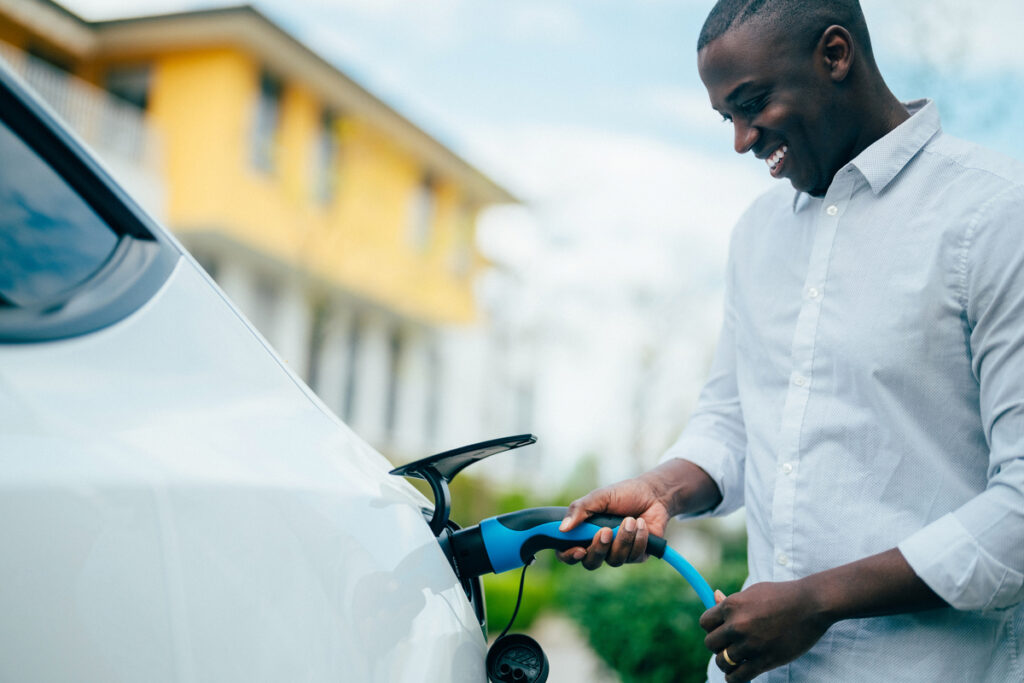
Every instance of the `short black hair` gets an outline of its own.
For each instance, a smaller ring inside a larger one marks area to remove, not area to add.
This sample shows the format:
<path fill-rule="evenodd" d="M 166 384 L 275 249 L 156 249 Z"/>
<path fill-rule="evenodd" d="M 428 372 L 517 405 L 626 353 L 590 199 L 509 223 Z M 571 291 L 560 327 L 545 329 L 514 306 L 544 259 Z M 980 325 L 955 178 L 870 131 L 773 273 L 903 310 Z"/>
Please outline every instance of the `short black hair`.
<path fill-rule="evenodd" d="M 873 60 L 871 44 L 866 22 L 859 0 L 718 0 L 705 21 L 698 40 L 698 51 L 733 28 L 755 18 L 771 29 L 782 29 L 799 43 L 804 42 L 806 48 L 813 49 L 827 27 L 838 24 L 849 31 L 860 48 Z"/>

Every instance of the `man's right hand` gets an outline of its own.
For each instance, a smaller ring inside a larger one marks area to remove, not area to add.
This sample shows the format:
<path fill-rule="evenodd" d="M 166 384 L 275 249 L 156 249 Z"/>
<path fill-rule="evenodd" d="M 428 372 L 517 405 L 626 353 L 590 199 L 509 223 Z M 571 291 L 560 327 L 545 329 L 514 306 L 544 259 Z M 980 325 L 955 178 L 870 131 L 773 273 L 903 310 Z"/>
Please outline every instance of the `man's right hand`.
<path fill-rule="evenodd" d="M 567 515 L 559 527 L 562 532 L 570 530 L 594 514 L 605 513 L 625 517 L 613 539 L 611 529 L 603 528 L 598 531 L 587 548 L 578 547 L 557 553 L 559 559 L 568 564 L 581 563 L 588 570 L 596 569 L 604 562 L 616 567 L 625 563 L 643 562 L 646 558 L 646 546 L 649 533 L 664 536 L 668 519 L 677 514 L 699 512 L 712 508 L 721 501 L 721 495 L 714 481 L 701 468 L 690 462 L 676 459 L 665 463 L 638 477 L 598 489 L 571 503 Z"/>

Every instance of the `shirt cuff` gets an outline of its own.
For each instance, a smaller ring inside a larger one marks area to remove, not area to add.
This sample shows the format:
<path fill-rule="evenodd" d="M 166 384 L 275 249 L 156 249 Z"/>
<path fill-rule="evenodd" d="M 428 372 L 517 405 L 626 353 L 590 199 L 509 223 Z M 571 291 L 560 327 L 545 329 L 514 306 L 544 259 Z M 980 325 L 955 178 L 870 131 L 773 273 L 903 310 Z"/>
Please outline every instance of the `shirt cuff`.
<path fill-rule="evenodd" d="M 899 544 L 898 548 L 914 571 L 933 591 L 954 608 L 962 610 L 984 610 L 1012 605 L 1024 584 L 1024 575 L 1001 563 L 985 551 L 953 513 L 949 513 L 914 534 Z"/>
<path fill-rule="evenodd" d="M 742 507 L 744 502 L 742 461 L 733 456 L 719 441 L 708 437 L 696 435 L 688 435 L 684 433 L 676 443 L 668 449 L 659 461 L 659 464 L 678 458 L 694 463 L 706 472 L 717 485 L 722 496 L 722 502 L 717 506 L 701 513 L 678 515 L 677 519 L 696 519 L 710 517 L 724 516 Z"/>

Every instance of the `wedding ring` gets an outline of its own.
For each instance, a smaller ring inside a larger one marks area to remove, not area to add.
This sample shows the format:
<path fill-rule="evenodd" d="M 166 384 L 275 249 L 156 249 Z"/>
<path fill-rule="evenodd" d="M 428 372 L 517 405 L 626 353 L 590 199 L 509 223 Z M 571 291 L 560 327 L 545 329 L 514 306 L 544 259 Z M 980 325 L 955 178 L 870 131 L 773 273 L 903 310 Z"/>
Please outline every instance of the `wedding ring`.
<path fill-rule="evenodd" d="M 728 653 L 727 649 L 723 649 L 722 654 L 724 659 L 727 664 L 734 667 L 739 665 L 731 659 Z"/>

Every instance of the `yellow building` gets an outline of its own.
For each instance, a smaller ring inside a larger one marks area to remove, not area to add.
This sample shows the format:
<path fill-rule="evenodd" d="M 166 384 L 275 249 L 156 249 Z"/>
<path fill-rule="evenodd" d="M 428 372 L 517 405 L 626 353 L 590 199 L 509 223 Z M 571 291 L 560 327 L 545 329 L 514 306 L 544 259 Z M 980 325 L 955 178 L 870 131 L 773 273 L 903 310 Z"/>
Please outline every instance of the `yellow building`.
<path fill-rule="evenodd" d="M 361 435 L 400 458 L 423 455 L 426 450 L 477 434 L 464 427 L 480 417 L 484 358 L 472 283 L 485 264 L 474 247 L 476 215 L 487 205 L 516 201 L 506 191 L 249 6 L 99 22 L 86 21 L 50 0 L 0 0 L 0 53 L 96 149 L 129 190 L 174 231 L 296 371 Z"/>

